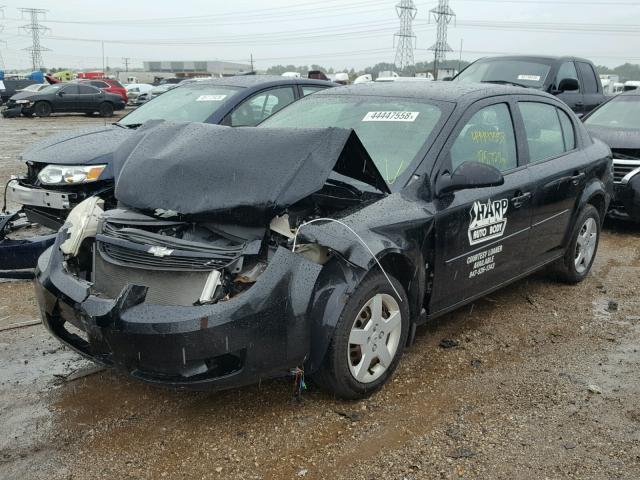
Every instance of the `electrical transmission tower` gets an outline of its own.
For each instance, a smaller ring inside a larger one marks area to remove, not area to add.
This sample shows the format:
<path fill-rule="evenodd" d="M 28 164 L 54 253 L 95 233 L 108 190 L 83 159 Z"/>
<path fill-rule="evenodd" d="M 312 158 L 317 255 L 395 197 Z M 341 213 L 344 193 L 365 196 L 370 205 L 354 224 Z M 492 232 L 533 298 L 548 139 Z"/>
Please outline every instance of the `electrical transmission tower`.
<path fill-rule="evenodd" d="M 396 67 L 401 69 L 414 64 L 414 49 L 415 37 L 412 26 L 414 20 L 417 14 L 417 9 L 413 0 L 401 0 L 396 6 L 396 11 L 400 21 L 400 28 L 398 33 L 394 34 L 394 42 L 397 36 L 398 40 L 396 49 L 395 62 Z"/>
<path fill-rule="evenodd" d="M 20 8 L 23 17 L 27 17 L 30 19 L 30 23 L 22 27 L 26 32 L 30 32 L 32 37 L 32 46 L 24 49 L 31 53 L 33 71 L 38 71 L 43 65 L 42 52 L 50 50 L 41 45 L 40 40 L 41 35 L 46 32 L 49 28 L 39 23 L 39 17 L 47 12 L 48 10 L 32 8 Z"/>
<path fill-rule="evenodd" d="M 437 34 L 436 43 L 428 49 L 434 51 L 434 77 L 437 79 L 439 65 L 446 59 L 446 53 L 452 51 L 452 49 L 447 42 L 447 29 L 455 15 L 454 11 L 449 6 L 449 0 L 438 0 L 438 6 L 430 10 L 430 13 L 437 25 Z"/>
<path fill-rule="evenodd" d="M 5 68 L 4 60 L 3 58 L 1 48 L 0 51 L 0 69 L 4 70 Z M 4 19 L 4 5 L 0 5 L 0 19 Z M 4 25 L 0 24 L 0 32 L 1 34 L 4 30 Z M 6 45 L 6 44 L 7 43 L 2 40 L 0 40 L 0 48 L 3 44 Z"/>

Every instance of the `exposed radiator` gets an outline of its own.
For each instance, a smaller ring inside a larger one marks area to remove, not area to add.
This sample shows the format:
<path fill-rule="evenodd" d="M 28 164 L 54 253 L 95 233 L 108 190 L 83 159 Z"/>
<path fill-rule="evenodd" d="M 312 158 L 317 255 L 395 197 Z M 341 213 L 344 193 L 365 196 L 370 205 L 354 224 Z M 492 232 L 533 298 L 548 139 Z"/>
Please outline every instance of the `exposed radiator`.
<path fill-rule="evenodd" d="M 147 270 L 140 268 L 131 268 L 114 264 L 105 260 L 99 252 L 94 252 L 94 290 L 110 298 L 116 298 L 127 284 L 134 284 L 148 287 L 146 302 L 153 304 L 162 305 L 192 306 L 197 302 L 202 292 L 210 271 L 175 271 Z"/>

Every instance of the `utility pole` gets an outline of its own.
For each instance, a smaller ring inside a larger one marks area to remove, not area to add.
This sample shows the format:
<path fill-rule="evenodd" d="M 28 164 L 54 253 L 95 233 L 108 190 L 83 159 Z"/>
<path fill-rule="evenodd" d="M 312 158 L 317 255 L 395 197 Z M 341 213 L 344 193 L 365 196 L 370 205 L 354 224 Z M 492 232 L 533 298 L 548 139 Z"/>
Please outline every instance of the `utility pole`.
<path fill-rule="evenodd" d="M 125 72 L 128 72 L 129 68 L 129 62 L 130 58 L 129 57 L 125 57 L 122 59 L 123 61 L 125 69 Z"/>
<path fill-rule="evenodd" d="M 250 57 L 251 72 L 255 71 L 254 70 L 254 66 L 253 55 L 251 52 Z"/>
<path fill-rule="evenodd" d="M 106 75 L 105 66 L 105 56 L 104 45 L 104 41 L 101 41 L 102 57 L 102 69 L 103 75 L 107 76 Z"/>
<path fill-rule="evenodd" d="M 451 21 L 455 16 L 454 12 L 449 6 L 449 0 L 438 0 L 438 6 L 430 10 L 430 13 L 437 25 L 437 34 L 436 43 L 428 49 L 434 51 L 434 77 L 437 81 L 439 65 L 446 59 L 446 53 L 452 51 L 452 49 L 447 42 L 447 28 Z"/>
<path fill-rule="evenodd" d="M 31 33 L 32 39 L 32 46 L 23 49 L 31 53 L 32 65 L 34 71 L 39 71 L 43 64 L 42 52 L 50 50 L 41 45 L 40 40 L 41 35 L 50 29 L 47 27 L 39 23 L 40 16 L 45 14 L 48 10 L 32 8 L 19 8 L 20 11 L 24 17 L 29 17 L 30 23 L 22 27 L 24 31 Z"/>
<path fill-rule="evenodd" d="M 414 64 L 414 49 L 415 37 L 412 27 L 413 21 L 417 14 L 417 9 L 413 0 L 401 0 L 396 6 L 396 12 L 400 20 L 400 28 L 398 33 L 394 34 L 394 44 L 397 36 L 398 40 L 396 49 L 395 62 L 396 67 L 402 70 L 406 67 Z"/>
<path fill-rule="evenodd" d="M 2 51 L 0 49 L 0 69 L 5 70 L 6 66 L 5 68 L 4 60 L 2 55 Z M 0 5 L 0 18 L 4 19 L 4 5 Z M 0 32 L 1 34 L 4 30 L 4 25 L 0 24 Z M 2 44 L 6 45 L 6 42 L 0 40 L 0 44 Z"/>

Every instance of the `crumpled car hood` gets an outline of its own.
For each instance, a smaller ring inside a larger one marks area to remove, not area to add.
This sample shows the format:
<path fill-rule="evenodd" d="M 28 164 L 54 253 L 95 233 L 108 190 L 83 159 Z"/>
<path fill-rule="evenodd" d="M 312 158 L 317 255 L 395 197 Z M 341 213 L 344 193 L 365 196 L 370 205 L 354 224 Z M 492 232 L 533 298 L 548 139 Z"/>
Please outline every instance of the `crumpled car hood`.
<path fill-rule="evenodd" d="M 388 186 L 353 130 L 336 128 L 306 129 L 235 128 L 197 123 L 172 123 L 166 122 L 152 128 L 144 127 L 118 149 L 114 158 L 115 196 L 121 204 L 140 210 L 165 210 L 193 216 L 205 215 L 230 216 L 243 223 L 259 219 L 267 219 L 275 210 L 285 208 L 320 190 L 333 171 L 373 186 L 384 193 L 389 193 Z"/>
<path fill-rule="evenodd" d="M 54 135 L 32 145 L 21 154 L 24 161 L 49 164 L 80 165 L 109 164 L 113 157 L 113 153 L 122 142 L 132 135 L 133 131 L 112 125 L 107 126 L 78 130 L 67 133 Z"/>
<path fill-rule="evenodd" d="M 36 98 L 37 93 L 26 91 L 28 92 L 18 92 L 11 97 L 10 96 L 10 100 L 18 100 L 25 99 L 32 100 Z"/>

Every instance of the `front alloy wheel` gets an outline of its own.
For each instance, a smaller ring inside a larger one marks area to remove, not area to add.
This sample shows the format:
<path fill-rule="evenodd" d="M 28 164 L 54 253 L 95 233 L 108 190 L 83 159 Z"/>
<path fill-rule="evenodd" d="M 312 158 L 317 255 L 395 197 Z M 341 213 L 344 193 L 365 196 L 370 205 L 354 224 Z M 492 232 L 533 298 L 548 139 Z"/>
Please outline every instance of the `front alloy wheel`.
<path fill-rule="evenodd" d="M 334 329 L 333 334 L 322 364 L 313 377 L 316 382 L 326 390 L 341 398 L 348 399 L 365 398 L 383 386 L 393 373 L 399 362 L 408 337 L 410 324 L 409 301 L 401 283 L 391 276 L 389 280 L 379 271 L 371 271 L 349 296 Z"/>
<path fill-rule="evenodd" d="M 362 383 L 370 383 L 376 380 L 390 367 L 398 349 L 402 330 L 402 315 L 398 303 L 390 294 L 375 294 L 362 308 L 356 317 L 349 336 L 349 342 L 348 359 L 350 372 L 356 380 Z"/>

